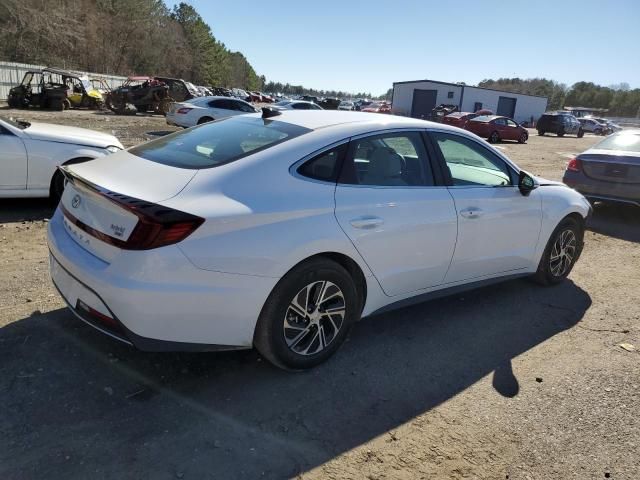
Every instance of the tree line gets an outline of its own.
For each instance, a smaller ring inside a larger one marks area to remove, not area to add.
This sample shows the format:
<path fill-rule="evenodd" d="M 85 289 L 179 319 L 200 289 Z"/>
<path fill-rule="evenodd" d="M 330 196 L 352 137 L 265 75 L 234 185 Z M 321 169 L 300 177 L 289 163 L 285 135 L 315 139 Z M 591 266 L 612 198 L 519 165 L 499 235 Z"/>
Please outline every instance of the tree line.
<path fill-rule="evenodd" d="M 608 110 L 607 116 L 640 117 L 640 89 L 631 89 L 627 83 L 621 83 L 616 85 L 604 86 L 597 85 L 591 82 L 578 82 L 569 87 L 567 85 L 543 78 L 524 79 L 516 78 L 500 78 L 496 80 L 486 79 L 478 83 L 478 87 L 491 88 L 510 92 L 545 96 L 549 98 L 548 110 L 556 110 L 568 106 L 577 107 L 603 108 Z"/>
<path fill-rule="evenodd" d="M 181 3 L 170 10 L 162 0 L 0 0 L 0 60 L 47 65 L 54 67 L 118 75 L 153 75 L 182 78 L 195 84 L 260 89 L 265 78 L 260 78 L 242 53 L 231 51 L 214 36 L 210 28 L 195 9 L 186 3 Z"/>

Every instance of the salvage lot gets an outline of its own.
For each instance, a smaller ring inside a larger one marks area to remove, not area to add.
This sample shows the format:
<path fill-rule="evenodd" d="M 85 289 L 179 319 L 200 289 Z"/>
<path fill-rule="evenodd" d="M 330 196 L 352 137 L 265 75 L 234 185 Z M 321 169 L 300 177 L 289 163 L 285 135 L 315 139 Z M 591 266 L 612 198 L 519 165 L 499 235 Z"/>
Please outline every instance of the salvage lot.
<path fill-rule="evenodd" d="M 80 323 L 67 312 L 49 279 L 45 221 L 52 213 L 45 201 L 0 201 L 0 389 L 4 406 L 0 411 L 0 478 L 64 477 L 77 478 L 320 478 L 532 478 L 594 478 L 635 479 L 640 477 L 640 400 L 639 352 L 623 350 L 620 342 L 640 346 L 640 210 L 599 206 L 590 224 L 585 250 L 568 283 L 545 289 L 521 280 L 407 308 L 358 323 L 344 348 L 327 363 L 307 373 L 289 374 L 272 368 L 251 351 L 211 354 L 144 354 L 114 342 Z M 23 111 L 20 118 L 81 126 L 116 134 L 126 147 L 172 130 L 159 116 L 115 116 L 107 113 L 80 111 L 53 112 Z M 568 157 L 595 143 L 599 137 L 538 137 L 531 129 L 529 144 L 504 143 L 498 146 L 523 168 L 551 179 L 560 179 Z"/>

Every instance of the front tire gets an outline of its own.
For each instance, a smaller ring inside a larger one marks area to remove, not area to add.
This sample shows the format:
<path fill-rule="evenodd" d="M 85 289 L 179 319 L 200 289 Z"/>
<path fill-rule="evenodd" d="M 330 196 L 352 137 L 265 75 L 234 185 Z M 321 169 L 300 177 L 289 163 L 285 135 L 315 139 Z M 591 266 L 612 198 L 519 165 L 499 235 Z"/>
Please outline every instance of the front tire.
<path fill-rule="evenodd" d="M 534 280 L 543 285 L 554 285 L 560 283 L 565 280 L 570 273 L 581 253 L 583 246 L 584 229 L 575 218 L 567 217 L 558 225 L 551 235 L 541 259 Z"/>
<path fill-rule="evenodd" d="M 301 370 L 311 368 L 327 360 L 343 343 L 352 325 L 359 318 L 361 301 L 357 289 L 351 276 L 340 264 L 324 258 L 317 258 L 301 264 L 293 269 L 280 280 L 265 303 L 257 323 L 254 338 L 254 344 L 260 354 L 277 367 L 289 370 Z"/>
<path fill-rule="evenodd" d="M 528 138 L 528 136 L 526 133 L 522 133 L 519 138 L 517 142 L 523 144 L 527 142 Z"/>

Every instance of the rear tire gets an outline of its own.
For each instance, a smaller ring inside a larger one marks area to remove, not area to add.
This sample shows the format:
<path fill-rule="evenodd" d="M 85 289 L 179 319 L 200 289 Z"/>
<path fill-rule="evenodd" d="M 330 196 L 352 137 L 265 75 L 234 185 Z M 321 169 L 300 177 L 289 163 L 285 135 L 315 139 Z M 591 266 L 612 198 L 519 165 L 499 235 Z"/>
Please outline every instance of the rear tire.
<path fill-rule="evenodd" d="M 562 129 L 558 131 L 557 134 L 558 137 L 562 137 L 566 134 L 565 133 L 564 129 Z"/>
<path fill-rule="evenodd" d="M 313 367 L 323 362 L 333 355 L 344 341 L 352 325 L 359 317 L 361 303 L 357 289 L 351 276 L 342 266 L 328 259 L 320 257 L 296 266 L 280 280 L 265 303 L 257 323 L 254 335 L 254 345 L 263 357 L 279 368 L 290 370 L 301 370 Z"/>
<path fill-rule="evenodd" d="M 577 138 L 583 138 L 584 136 L 584 130 L 581 128 L 580 128 L 577 134 Z"/>
<path fill-rule="evenodd" d="M 566 279 L 581 254 L 583 246 L 584 229 L 577 220 L 571 217 L 567 217 L 559 223 L 551 235 L 541 259 L 536 273 L 532 279 L 542 285 L 554 285 L 560 283 Z"/>
<path fill-rule="evenodd" d="M 501 140 L 497 131 L 495 131 L 491 133 L 488 139 L 489 142 L 493 144 L 497 143 Z"/>

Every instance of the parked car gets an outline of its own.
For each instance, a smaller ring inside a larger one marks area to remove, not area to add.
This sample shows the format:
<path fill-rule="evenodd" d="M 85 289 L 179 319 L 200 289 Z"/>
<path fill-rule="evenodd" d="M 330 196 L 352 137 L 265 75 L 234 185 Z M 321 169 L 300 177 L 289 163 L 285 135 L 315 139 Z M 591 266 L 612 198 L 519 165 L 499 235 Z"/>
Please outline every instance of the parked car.
<path fill-rule="evenodd" d="M 338 107 L 338 111 L 339 110 L 353 111 L 355 108 L 354 103 L 350 101 L 341 101 Z"/>
<path fill-rule="evenodd" d="M 355 101 L 354 103 L 356 112 L 357 111 L 361 111 L 368 106 L 373 103 L 372 101 L 364 99 L 360 99 Z"/>
<path fill-rule="evenodd" d="M 327 97 L 322 99 L 318 102 L 318 105 L 322 107 L 325 110 L 337 110 L 340 104 L 340 100 L 336 98 Z"/>
<path fill-rule="evenodd" d="M 58 201 L 64 189 L 64 177 L 57 170 L 57 166 L 76 164 L 118 152 L 124 148 L 118 139 L 112 135 L 75 127 L 23 121 L 0 115 L 0 197 L 8 198 L 19 197 L 50 197 L 54 202 Z"/>
<path fill-rule="evenodd" d="M 577 118 L 570 114 L 555 112 L 549 112 L 543 114 L 537 122 L 536 127 L 539 135 L 543 136 L 547 133 L 554 133 L 558 136 L 561 137 L 567 134 L 575 135 L 579 138 L 584 137 L 584 130 Z"/>
<path fill-rule="evenodd" d="M 612 134 L 584 152 L 569 161 L 563 179 L 564 183 L 580 192 L 592 201 L 620 202 L 640 206 L 640 129 L 630 129 Z"/>
<path fill-rule="evenodd" d="M 384 102 L 374 102 L 360 109 L 362 112 L 377 113 L 387 113 L 385 114 L 391 113 L 391 107 L 388 103 Z"/>
<path fill-rule="evenodd" d="M 442 123 L 460 128 L 464 128 L 468 121 L 480 115 L 476 113 L 466 112 L 454 112 L 443 117 Z"/>
<path fill-rule="evenodd" d="M 211 87 L 209 90 L 211 91 L 213 96 L 221 96 L 230 97 L 234 96 L 231 90 L 228 89 L 223 87 Z"/>
<path fill-rule="evenodd" d="M 210 89 L 204 86 L 196 86 L 197 89 L 200 97 L 214 96 L 214 95 Z"/>
<path fill-rule="evenodd" d="M 120 114 L 140 112 L 151 112 L 165 115 L 171 102 L 179 102 L 198 97 L 197 91 L 193 91 L 184 80 L 165 77 L 129 76 L 122 86 L 111 91 L 106 99 L 106 106 L 115 113 Z"/>
<path fill-rule="evenodd" d="M 274 99 L 269 95 L 262 92 L 257 92 L 255 93 L 259 94 L 263 103 L 273 103 L 274 101 Z"/>
<path fill-rule="evenodd" d="M 171 104 L 167 113 L 166 118 L 167 124 L 186 128 L 224 118 L 231 116 L 246 114 L 255 114 L 261 111 L 249 103 L 239 99 L 215 96 L 194 98 L 185 102 L 178 102 Z"/>
<path fill-rule="evenodd" d="M 597 121 L 605 125 L 609 128 L 610 133 L 618 132 L 619 131 L 623 130 L 623 127 L 605 118 L 591 117 L 592 118 Z M 590 117 L 585 117 L 588 118 Z"/>
<path fill-rule="evenodd" d="M 307 95 L 304 95 L 300 96 L 299 100 L 310 102 L 317 104 L 319 104 L 319 100 L 318 97 L 314 96 Z"/>
<path fill-rule="evenodd" d="M 275 109 L 280 110 L 323 110 L 323 108 L 316 104 L 312 102 L 305 101 L 299 100 L 286 100 L 284 101 L 277 102 L 272 105 Z"/>
<path fill-rule="evenodd" d="M 481 137 L 487 139 L 491 143 L 496 143 L 503 140 L 515 140 L 521 143 L 526 143 L 528 139 L 528 130 L 520 125 L 509 117 L 492 115 L 487 117 L 483 115 L 470 119 L 466 124 L 465 129 L 472 132 Z"/>
<path fill-rule="evenodd" d="M 243 89 L 233 88 L 231 91 L 233 96 L 247 102 L 251 102 L 251 95 Z"/>
<path fill-rule="evenodd" d="M 596 135 L 607 135 L 612 132 L 607 125 L 592 118 L 578 118 L 583 130 L 586 132 L 592 133 Z"/>
<path fill-rule="evenodd" d="M 354 323 L 361 317 L 441 294 L 454 285 L 456 291 L 520 276 L 532 276 L 542 284 L 558 284 L 568 276 L 582 250 L 584 225 L 591 206 L 581 194 L 556 182 L 545 181 L 521 170 L 498 150 L 464 130 L 404 117 L 335 111 L 303 112 L 263 109 L 263 117 L 236 116 L 177 132 L 93 162 L 62 167 L 68 183 L 60 205 L 47 226 L 52 279 L 71 310 L 82 320 L 117 339 L 144 350 L 207 350 L 256 347 L 265 358 L 282 368 L 307 369 L 329 358 L 340 347 Z"/>

